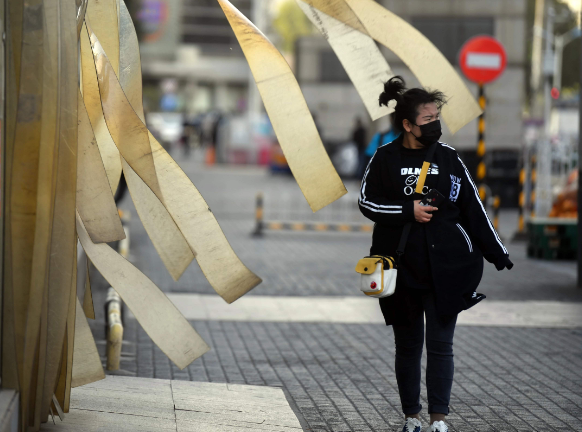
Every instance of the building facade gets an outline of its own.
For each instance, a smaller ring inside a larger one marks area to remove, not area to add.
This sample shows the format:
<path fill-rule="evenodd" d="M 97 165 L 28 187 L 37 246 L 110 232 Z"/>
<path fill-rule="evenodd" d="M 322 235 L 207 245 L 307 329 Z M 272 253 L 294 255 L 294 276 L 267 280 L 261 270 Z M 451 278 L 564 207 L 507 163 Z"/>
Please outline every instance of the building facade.
<path fill-rule="evenodd" d="M 249 105 L 249 84 L 256 92 L 246 60 L 217 0 L 145 0 L 139 19 L 144 34 L 141 46 L 144 80 L 144 95 L 150 111 L 158 110 L 164 86 L 160 85 L 164 79 L 172 78 L 178 82 L 181 112 L 193 114 L 213 111 L 243 116 Z M 385 7 L 409 22 L 429 38 L 456 67 L 459 48 L 471 37 L 482 34 L 494 36 L 504 45 L 507 53 L 507 68 L 499 79 L 485 88 L 488 104 L 486 114 L 486 142 L 488 153 L 490 183 L 502 197 L 503 205 L 517 202 L 518 159 L 523 140 L 522 115 L 525 95 L 526 39 L 527 0 L 380 0 Z M 339 61 L 324 38 L 319 33 L 299 39 L 296 44 L 294 69 L 308 105 L 315 116 L 324 141 L 329 147 L 349 141 L 356 117 L 360 117 L 368 126 L 370 134 L 383 127 L 385 119 L 372 123 L 359 97 Z M 477 122 L 473 121 L 453 136 L 445 128 L 443 139 L 461 152 L 469 167 L 476 166 Z M 232 0 L 233 5 L 268 34 L 270 22 L 258 20 L 269 15 L 258 7 L 268 8 L 271 0 Z M 410 87 L 419 85 L 406 66 L 391 51 L 381 48 L 394 72 L 403 76 Z M 467 85 L 476 97 L 478 86 L 467 81 Z"/>
<path fill-rule="evenodd" d="M 155 111 L 160 95 L 160 81 L 169 78 L 177 80 L 182 102 L 181 111 L 194 113 L 215 110 L 230 112 L 243 109 L 249 78 L 249 68 L 234 34 L 218 2 L 213 0 L 145 0 L 138 16 L 143 36 L 140 45 L 144 82 L 146 89 L 146 99 L 150 98 L 151 109 Z M 251 0 L 234 0 L 230 2 L 248 17 L 251 13 Z"/>

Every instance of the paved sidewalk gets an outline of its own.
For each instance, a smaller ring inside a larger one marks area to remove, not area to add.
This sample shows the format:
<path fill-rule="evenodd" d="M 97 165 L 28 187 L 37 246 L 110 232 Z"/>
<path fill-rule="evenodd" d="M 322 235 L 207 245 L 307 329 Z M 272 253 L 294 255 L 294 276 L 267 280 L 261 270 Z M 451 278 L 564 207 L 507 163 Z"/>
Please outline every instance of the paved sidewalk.
<path fill-rule="evenodd" d="M 180 372 L 152 342 L 131 315 L 127 313 L 120 375 L 165 379 L 283 387 L 305 421 L 305 431 L 397 431 L 402 424 L 394 370 L 394 341 L 391 328 L 383 325 L 371 299 L 362 299 L 355 287 L 358 279 L 353 269 L 357 260 L 368 253 L 370 234 L 269 232 L 263 239 L 252 239 L 254 196 L 259 189 L 265 192 L 267 207 L 265 213 L 277 219 L 355 222 L 359 216 L 353 212 L 356 183 L 348 183 L 349 195 L 323 213 L 311 216 L 293 178 L 268 176 L 264 171 L 253 169 L 206 169 L 190 162 L 180 163 L 206 198 L 238 256 L 265 281 L 241 300 L 228 307 L 213 291 L 195 262 L 189 267 L 179 282 L 172 282 L 127 199 L 121 206 L 132 211 L 130 260 L 182 307 L 188 319 L 213 350 Z M 575 263 L 526 259 L 524 244 L 508 244 L 514 270 L 498 272 L 488 263 L 480 289 L 489 298 L 461 316 L 455 339 L 455 377 L 449 421 L 451 431 L 572 431 L 582 425 L 582 329 L 579 310 L 582 305 L 582 291 L 576 288 Z M 105 356 L 103 302 L 107 283 L 95 272 L 92 279 L 98 319 L 90 323 L 101 355 Z M 500 232 L 510 233 L 514 222 L 509 212 Z M 307 319 L 310 307 L 319 309 L 321 317 Z M 421 396 L 426 410 L 426 391 L 423 384 Z M 340 302 L 343 312 L 329 306 Z"/>
<path fill-rule="evenodd" d="M 213 350 L 180 372 L 151 341 L 134 320 L 127 320 L 122 362 L 123 371 L 140 377 L 274 386 L 286 388 L 311 431 L 397 431 L 401 421 L 398 393 L 394 371 L 394 341 L 391 328 L 377 324 L 294 323 L 266 322 L 192 321 L 193 326 L 211 346 Z M 451 431 L 469 432 L 501 431 L 571 431 L 578 427 L 582 418 L 582 329 L 539 329 L 459 326 L 455 338 L 455 375 L 451 403 L 451 414 L 447 419 Z M 427 405 L 424 378 L 421 396 L 425 414 Z M 423 371 L 427 365 L 423 357 Z"/>
<path fill-rule="evenodd" d="M 274 388 L 232 384 L 206 383 L 137 378 L 108 377 L 104 380 L 71 390 L 71 411 L 66 414 L 62 422 L 57 418 L 54 423 L 49 422 L 41 427 L 42 431 L 72 431 L 99 432 L 103 431 L 144 432 L 173 431 L 178 432 L 246 432 L 250 430 L 274 432 L 297 432 L 302 430 L 300 423 L 290 407 L 282 390 Z"/>
<path fill-rule="evenodd" d="M 384 324 L 384 319 L 379 307 L 377 299 L 351 296 L 347 297 L 246 296 L 229 305 L 217 295 L 209 295 L 178 293 L 168 293 L 168 297 L 187 320 L 282 322 L 299 322 L 364 323 Z M 459 315 L 456 325 L 512 327 L 582 328 L 582 303 L 569 303 L 553 301 L 483 301 L 479 305 L 468 310 Z M 126 318 L 134 317 L 128 309 Z"/>

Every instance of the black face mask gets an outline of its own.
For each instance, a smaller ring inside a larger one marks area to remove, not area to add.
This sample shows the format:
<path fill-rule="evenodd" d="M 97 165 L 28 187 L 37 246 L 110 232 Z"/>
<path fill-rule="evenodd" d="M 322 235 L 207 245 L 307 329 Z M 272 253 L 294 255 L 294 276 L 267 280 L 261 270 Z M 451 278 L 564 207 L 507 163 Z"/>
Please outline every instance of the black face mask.
<path fill-rule="evenodd" d="M 421 136 L 417 137 L 413 134 L 418 142 L 425 146 L 428 146 L 438 141 L 442 134 L 441 125 L 440 120 L 436 120 L 419 126 L 421 132 Z"/>

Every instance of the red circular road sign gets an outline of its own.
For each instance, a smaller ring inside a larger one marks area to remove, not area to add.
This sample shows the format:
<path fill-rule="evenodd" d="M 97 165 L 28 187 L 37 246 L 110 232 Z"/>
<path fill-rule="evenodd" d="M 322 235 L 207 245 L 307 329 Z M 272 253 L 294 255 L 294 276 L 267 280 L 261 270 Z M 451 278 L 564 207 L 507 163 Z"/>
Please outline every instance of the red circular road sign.
<path fill-rule="evenodd" d="M 477 36 L 468 40 L 461 49 L 459 55 L 459 64 L 463 72 L 468 79 L 477 83 L 482 84 L 490 83 L 499 77 L 504 71 L 507 62 L 505 49 L 501 43 L 496 39 L 490 36 Z"/>

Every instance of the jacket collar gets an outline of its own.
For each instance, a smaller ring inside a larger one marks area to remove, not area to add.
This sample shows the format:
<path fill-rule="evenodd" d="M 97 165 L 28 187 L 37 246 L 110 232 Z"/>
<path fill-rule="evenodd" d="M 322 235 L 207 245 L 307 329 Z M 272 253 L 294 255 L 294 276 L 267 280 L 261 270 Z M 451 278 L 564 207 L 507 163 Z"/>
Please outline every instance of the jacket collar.
<path fill-rule="evenodd" d="M 386 145 L 386 152 L 390 154 L 395 153 L 399 153 L 400 147 L 402 146 L 404 133 L 401 133 L 395 140 L 390 143 Z"/>
<path fill-rule="evenodd" d="M 401 133 L 395 140 L 390 143 L 386 145 L 386 152 L 390 154 L 399 152 L 403 144 L 404 137 L 404 133 Z M 436 146 L 437 144 L 437 148 L 435 151 L 435 158 L 438 153 L 440 153 L 440 147 L 442 147 L 442 145 L 440 141 L 435 144 Z"/>

